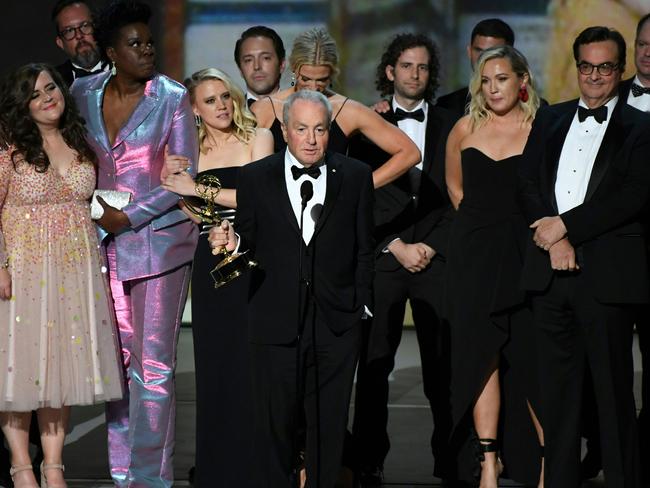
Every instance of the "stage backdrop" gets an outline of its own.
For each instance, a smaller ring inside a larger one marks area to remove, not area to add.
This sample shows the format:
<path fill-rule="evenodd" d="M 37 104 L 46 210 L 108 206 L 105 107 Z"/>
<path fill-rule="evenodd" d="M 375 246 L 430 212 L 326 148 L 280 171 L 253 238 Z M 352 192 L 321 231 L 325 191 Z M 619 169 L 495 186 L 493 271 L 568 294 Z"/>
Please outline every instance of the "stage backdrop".
<path fill-rule="evenodd" d="M 438 43 L 441 61 L 441 84 L 439 95 L 466 84 L 471 72 L 465 52 L 472 27 L 478 20 L 489 17 L 500 17 L 512 26 L 516 34 L 516 45 L 527 57 L 544 95 L 551 103 L 576 96 L 577 91 L 571 45 L 577 33 L 589 25 L 606 25 L 619 29 L 628 42 L 628 75 L 634 71 L 632 53 L 635 25 L 639 18 L 650 10 L 650 0 L 503 0 L 496 2 L 475 0 L 144 0 L 155 10 L 151 24 L 157 41 L 159 70 L 179 80 L 199 69 L 210 66 L 220 67 L 239 80 L 238 71 L 233 59 L 234 42 L 242 31 L 251 25 L 264 24 L 275 28 L 283 38 L 288 52 L 296 34 L 314 26 L 326 26 L 338 42 L 341 61 L 341 74 L 334 89 L 368 103 L 378 98 L 374 86 L 374 71 L 385 45 L 394 34 L 407 31 L 428 33 Z M 65 59 L 54 43 L 55 34 L 49 15 L 56 0 L 2 0 L 3 24 L 0 47 L 0 74 L 27 62 L 40 61 L 59 63 Z M 88 0 L 93 7 L 101 8 L 107 0 Z M 283 86 L 287 86 L 290 76 L 288 69 L 283 78 Z"/>

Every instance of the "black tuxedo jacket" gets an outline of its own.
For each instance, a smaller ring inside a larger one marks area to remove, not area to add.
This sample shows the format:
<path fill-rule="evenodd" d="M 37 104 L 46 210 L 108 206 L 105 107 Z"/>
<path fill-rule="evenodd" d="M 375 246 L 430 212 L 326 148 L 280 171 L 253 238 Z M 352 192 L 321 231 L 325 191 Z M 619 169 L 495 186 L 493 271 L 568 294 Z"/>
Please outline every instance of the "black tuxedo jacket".
<path fill-rule="evenodd" d="M 68 60 L 63 63 L 55 67 L 66 83 L 69 88 L 74 81 L 73 70 L 72 64 L 70 60 Z"/>
<path fill-rule="evenodd" d="M 438 98 L 435 106 L 447 109 L 453 113 L 459 118 L 465 115 L 466 107 L 470 100 L 468 87 L 466 86 L 458 90 L 445 95 Z"/>
<path fill-rule="evenodd" d="M 642 303 L 648 301 L 648 282 L 644 230 L 641 224 L 641 213 L 648 199 L 650 187 L 650 117 L 626 104 L 620 97 L 606 131 L 595 161 L 583 204 L 560 215 L 567 229 L 567 237 L 576 250 L 580 267 L 592 289 L 593 297 L 604 303 Z M 523 211 L 529 223 L 542 217 L 558 215 L 555 193 L 556 174 L 563 145 L 578 105 L 578 99 L 542 108 L 538 111 L 526 146 L 519 174 L 519 193 Z M 525 289 L 533 291 L 544 291 L 550 282 L 553 274 L 548 254 L 535 246 L 531 239 L 528 244 L 522 279 Z"/>
<path fill-rule="evenodd" d="M 249 249 L 259 265 L 252 273 L 248 307 L 249 335 L 252 342 L 260 344 L 288 344 L 296 340 L 298 317 L 298 298 L 301 291 L 298 274 L 301 236 L 296 218 L 291 206 L 284 176 L 284 150 L 242 168 L 237 191 L 237 214 L 235 227 L 241 238 L 240 250 Z M 373 252 L 373 192 L 371 170 L 367 165 L 336 153 L 327 153 L 327 176 L 327 185 L 324 205 L 306 254 L 303 258 L 304 267 L 311 269 L 312 285 L 318 314 L 335 334 L 340 334 L 358 324 L 363 314 L 365 304 L 372 310 Z"/>
<path fill-rule="evenodd" d="M 447 137 L 458 117 L 444 109 L 433 107 L 429 102 L 422 173 L 417 191 L 418 203 L 414 205 L 411 182 L 408 172 L 391 183 L 375 190 L 375 247 L 376 269 L 384 271 L 392 271 L 402 267 L 391 253 L 382 253 L 383 249 L 393 240 L 398 237 L 405 243 L 425 242 L 443 257 L 446 253 L 451 209 L 445 182 L 445 149 Z M 357 137 L 349 148 L 349 155 L 369 164 L 374 169 L 382 165 L 390 156 L 364 137 Z M 391 124 L 397 125 L 397 121 L 392 110 L 380 115 Z"/>
<path fill-rule="evenodd" d="M 631 86 L 634 80 L 634 77 L 633 77 L 623 81 L 619 84 L 619 101 L 627 104 L 627 101 L 629 94 Z"/>

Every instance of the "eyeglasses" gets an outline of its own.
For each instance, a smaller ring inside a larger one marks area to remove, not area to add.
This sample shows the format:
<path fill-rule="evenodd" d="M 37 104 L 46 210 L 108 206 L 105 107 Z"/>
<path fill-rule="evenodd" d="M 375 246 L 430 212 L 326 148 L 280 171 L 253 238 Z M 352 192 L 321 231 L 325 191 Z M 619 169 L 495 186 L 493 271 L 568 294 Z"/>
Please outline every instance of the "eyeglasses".
<path fill-rule="evenodd" d="M 584 61 L 576 64 L 579 71 L 582 75 L 591 75 L 595 68 L 599 74 L 603 76 L 607 76 L 611 75 L 614 71 L 618 69 L 619 65 L 614 63 L 607 62 L 595 65 Z"/>
<path fill-rule="evenodd" d="M 94 33 L 94 25 L 90 22 L 84 22 L 76 27 L 72 26 L 68 27 L 60 31 L 59 34 L 63 39 L 67 40 L 71 40 L 75 38 L 77 34 L 77 31 L 84 35 L 89 35 Z"/>

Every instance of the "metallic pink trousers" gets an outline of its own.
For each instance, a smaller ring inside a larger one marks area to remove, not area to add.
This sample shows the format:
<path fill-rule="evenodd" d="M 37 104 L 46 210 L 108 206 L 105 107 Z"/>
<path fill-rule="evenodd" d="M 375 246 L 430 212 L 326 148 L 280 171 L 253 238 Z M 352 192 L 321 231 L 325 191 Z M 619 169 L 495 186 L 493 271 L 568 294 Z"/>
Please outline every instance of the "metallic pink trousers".
<path fill-rule="evenodd" d="M 173 483 L 173 455 L 175 440 L 175 380 L 176 354 L 179 330 L 189 282 L 190 263 L 156 276 L 126 281 L 117 281 L 115 248 L 112 240 L 106 248 L 111 289 L 115 308 L 126 381 L 125 394 L 123 400 L 107 403 L 108 446 L 111 475 L 117 487 L 171 487 Z"/>

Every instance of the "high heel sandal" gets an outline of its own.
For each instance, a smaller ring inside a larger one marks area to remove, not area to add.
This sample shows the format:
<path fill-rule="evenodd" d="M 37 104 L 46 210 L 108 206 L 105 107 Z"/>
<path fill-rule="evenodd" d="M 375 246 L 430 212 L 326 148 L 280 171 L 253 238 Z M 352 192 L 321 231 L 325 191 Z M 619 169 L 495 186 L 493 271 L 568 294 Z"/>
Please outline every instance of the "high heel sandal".
<path fill-rule="evenodd" d="M 44 471 L 56 469 L 64 472 L 65 470 L 64 464 L 58 464 L 54 463 L 50 464 L 44 464 L 44 460 L 40 465 L 41 479 L 41 488 L 48 488 L 48 484 L 47 477 Z M 55 488 L 54 486 L 50 488 Z"/>
<path fill-rule="evenodd" d="M 16 474 L 22 471 L 28 471 L 26 470 L 32 471 L 34 467 L 30 464 L 24 464 L 26 465 L 21 465 L 11 466 L 9 472 L 13 483 L 14 482 L 15 482 L 14 478 L 15 474 Z"/>
<path fill-rule="evenodd" d="M 481 463 L 485 461 L 485 453 L 494 452 L 496 457 L 496 464 L 497 482 L 503 470 L 503 465 L 501 460 L 498 454 L 498 443 L 496 439 L 488 438 L 478 438 L 478 449 L 479 453 L 478 458 Z"/>

